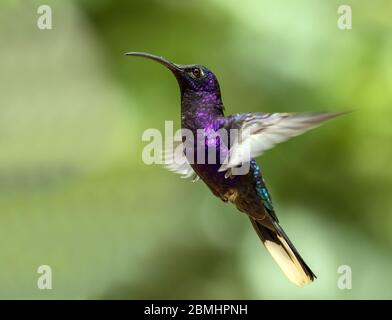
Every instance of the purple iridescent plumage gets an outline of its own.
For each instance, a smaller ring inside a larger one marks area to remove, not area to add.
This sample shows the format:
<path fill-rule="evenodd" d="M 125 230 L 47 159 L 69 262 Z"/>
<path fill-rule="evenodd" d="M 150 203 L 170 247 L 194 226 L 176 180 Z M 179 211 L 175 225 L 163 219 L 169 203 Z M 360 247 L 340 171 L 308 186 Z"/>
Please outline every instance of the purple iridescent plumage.
<path fill-rule="evenodd" d="M 313 281 L 315 276 L 299 254 L 281 227 L 272 205 L 272 201 L 261 173 L 260 168 L 254 159 L 278 143 L 285 141 L 318 126 L 323 122 L 337 116 L 342 113 L 304 113 L 300 114 L 284 113 L 252 113 L 236 114 L 225 118 L 218 80 L 212 72 L 202 65 L 177 65 L 161 57 L 150 54 L 137 52 L 132 52 L 127 55 L 144 57 L 156 61 L 171 70 L 177 79 L 181 93 L 181 120 L 182 128 L 191 132 L 196 139 L 189 141 L 184 138 L 180 150 L 184 150 L 185 161 L 179 166 L 173 165 L 167 166 L 172 170 L 187 176 L 198 175 L 214 194 L 225 202 L 230 201 L 242 212 L 248 216 L 256 232 L 267 249 L 289 279 L 299 286 Z M 239 175 L 232 174 L 236 168 L 244 163 L 248 165 L 249 170 Z M 231 130 L 239 131 L 238 136 L 232 137 Z M 200 158 L 206 161 L 193 161 Z M 201 138 L 197 135 L 202 131 Z"/>

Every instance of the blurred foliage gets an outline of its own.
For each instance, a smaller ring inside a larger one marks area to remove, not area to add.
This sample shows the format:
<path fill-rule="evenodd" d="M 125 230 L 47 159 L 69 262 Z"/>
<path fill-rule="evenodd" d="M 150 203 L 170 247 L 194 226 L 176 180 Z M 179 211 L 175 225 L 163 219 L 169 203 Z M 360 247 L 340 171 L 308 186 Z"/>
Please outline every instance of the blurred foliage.
<path fill-rule="evenodd" d="M 46 1 L 53 9 L 53 29 L 44 31 L 36 27 L 38 1 L 7 0 L 0 3 L 0 34 L 3 44 L 0 53 L 0 231 L 0 298 L 239 298 L 243 299 L 294 298 L 392 298 L 392 279 L 389 271 L 392 267 L 392 172 L 390 168 L 392 129 L 388 120 L 392 117 L 392 72 L 391 1 L 345 1 L 353 9 L 353 30 L 341 31 L 336 26 L 339 1 L 303 0 L 252 0 L 240 2 L 232 0 L 188 1 L 124 1 L 114 0 Z M 283 226 L 319 278 L 315 283 L 302 289 L 295 288 L 284 276 L 263 248 L 245 217 L 213 196 L 201 182 L 192 184 L 157 166 L 146 166 L 141 159 L 143 131 L 148 128 L 164 129 L 164 121 L 173 119 L 179 127 L 179 94 L 175 78 L 162 67 L 151 62 L 123 57 L 126 51 L 146 51 L 162 55 L 178 63 L 202 63 L 218 74 L 227 113 L 258 111 L 328 111 L 355 110 L 351 114 L 277 147 L 259 159 Z M 53 290 L 37 290 L 37 267 L 44 263 L 53 268 Z M 353 269 L 353 290 L 339 290 L 337 267 L 347 264 Z"/>

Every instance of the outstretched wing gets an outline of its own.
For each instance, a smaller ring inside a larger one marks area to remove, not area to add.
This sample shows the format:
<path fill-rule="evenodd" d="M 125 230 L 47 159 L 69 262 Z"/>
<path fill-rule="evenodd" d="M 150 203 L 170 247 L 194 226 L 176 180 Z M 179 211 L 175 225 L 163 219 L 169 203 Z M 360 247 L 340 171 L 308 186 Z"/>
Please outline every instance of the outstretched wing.
<path fill-rule="evenodd" d="M 194 171 L 187 159 L 183 150 L 184 150 L 183 144 L 180 142 L 174 142 L 173 148 L 166 148 L 163 157 L 163 163 L 165 168 L 175 173 L 182 175 L 182 178 L 187 178 L 192 177 L 193 182 L 200 180 L 198 176 Z"/>
<path fill-rule="evenodd" d="M 277 144 L 285 141 L 292 137 L 297 136 L 309 130 L 317 127 L 325 121 L 336 117 L 345 113 L 247 113 L 245 114 L 239 114 L 228 117 L 225 127 L 228 129 L 238 129 L 238 135 L 232 143 L 228 159 L 221 167 L 218 171 L 224 171 L 228 169 L 250 161 L 250 159 L 261 155 L 267 150 L 271 149 Z"/>

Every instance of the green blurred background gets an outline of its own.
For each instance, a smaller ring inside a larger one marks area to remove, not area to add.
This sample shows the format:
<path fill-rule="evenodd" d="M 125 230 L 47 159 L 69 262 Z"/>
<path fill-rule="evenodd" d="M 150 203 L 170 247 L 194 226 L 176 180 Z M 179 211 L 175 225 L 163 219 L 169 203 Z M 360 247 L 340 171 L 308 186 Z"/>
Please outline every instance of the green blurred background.
<path fill-rule="evenodd" d="M 392 3 L 388 1 L 257 0 L 163 1 L 112 1 L 108 0 L 50 1 L 2 0 L 0 6 L 0 298 L 132 299 L 141 298 L 301 299 L 305 298 L 356 299 L 392 298 L 392 169 L 392 107 Z M 288 281 L 263 247 L 245 216 L 213 196 L 204 184 L 182 179 L 157 165 L 147 166 L 142 161 L 142 132 L 148 128 L 164 129 L 164 120 L 174 120 L 179 128 L 179 92 L 174 77 L 159 64 L 123 56 L 125 51 L 145 51 L 161 55 L 178 63 L 201 63 L 212 69 L 219 78 L 227 113 L 259 111 L 356 111 L 267 152 L 259 161 L 283 226 L 319 279 L 300 290 Z M 53 12 L 53 30 L 37 29 L 37 7 L 42 4 L 50 5 Z M 352 5 L 353 30 L 337 29 L 337 7 L 342 4 Z M 52 266 L 53 290 L 38 290 L 39 265 Z M 352 290 L 340 290 L 337 285 L 339 265 L 349 265 L 352 269 Z"/>

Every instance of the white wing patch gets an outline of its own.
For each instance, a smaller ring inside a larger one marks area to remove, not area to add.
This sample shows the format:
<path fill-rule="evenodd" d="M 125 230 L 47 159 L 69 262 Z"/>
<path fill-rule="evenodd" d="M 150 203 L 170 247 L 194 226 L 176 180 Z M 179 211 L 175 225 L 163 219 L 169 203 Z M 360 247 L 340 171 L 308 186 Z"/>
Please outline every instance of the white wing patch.
<path fill-rule="evenodd" d="M 299 135 L 311 129 L 318 127 L 325 121 L 343 114 L 344 113 L 249 113 L 233 117 L 233 121 L 230 126 L 239 130 L 238 139 L 231 145 L 229 156 L 226 162 L 220 167 L 219 171 L 225 171 L 228 169 L 250 161 L 250 159 L 261 155 L 267 150 L 271 149 L 277 144 L 286 141 L 291 138 Z"/>
<path fill-rule="evenodd" d="M 199 180 L 199 176 L 195 173 L 188 161 L 183 150 L 184 148 L 182 143 L 175 142 L 173 148 L 166 148 L 163 157 L 163 163 L 165 168 L 175 173 L 182 175 L 181 179 L 182 178 L 188 178 L 192 177 L 192 181 L 194 182 Z"/>

